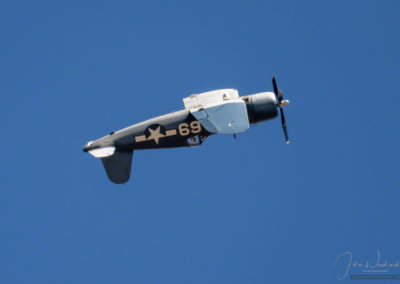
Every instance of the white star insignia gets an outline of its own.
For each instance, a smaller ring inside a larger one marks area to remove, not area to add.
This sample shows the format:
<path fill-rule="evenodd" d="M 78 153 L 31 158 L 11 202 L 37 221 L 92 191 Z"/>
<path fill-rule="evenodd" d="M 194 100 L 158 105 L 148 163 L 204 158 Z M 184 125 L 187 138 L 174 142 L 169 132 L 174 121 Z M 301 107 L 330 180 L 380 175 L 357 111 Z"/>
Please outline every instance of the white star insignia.
<path fill-rule="evenodd" d="M 161 133 L 160 132 L 161 127 L 159 125 L 158 128 L 155 130 L 154 130 L 150 128 L 147 129 L 150 131 L 150 136 L 146 139 L 149 140 L 153 139 L 156 143 L 157 145 L 159 141 L 159 140 L 161 137 L 165 137 L 165 135 Z"/>

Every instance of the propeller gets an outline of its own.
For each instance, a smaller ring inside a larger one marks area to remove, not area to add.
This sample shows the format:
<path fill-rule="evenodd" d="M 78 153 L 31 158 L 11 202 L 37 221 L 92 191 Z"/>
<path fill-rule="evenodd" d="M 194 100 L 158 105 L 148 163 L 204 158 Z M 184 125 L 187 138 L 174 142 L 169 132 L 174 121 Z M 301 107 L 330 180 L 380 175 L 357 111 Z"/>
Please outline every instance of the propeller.
<path fill-rule="evenodd" d="M 283 111 L 283 107 L 290 103 L 289 102 L 288 100 L 283 100 L 283 94 L 281 90 L 279 89 L 278 89 L 275 77 L 273 75 L 272 80 L 272 81 L 274 92 L 278 102 L 278 106 L 280 110 L 280 114 L 282 126 L 287 144 L 289 144 L 289 140 L 287 130 L 285 119 Z"/>

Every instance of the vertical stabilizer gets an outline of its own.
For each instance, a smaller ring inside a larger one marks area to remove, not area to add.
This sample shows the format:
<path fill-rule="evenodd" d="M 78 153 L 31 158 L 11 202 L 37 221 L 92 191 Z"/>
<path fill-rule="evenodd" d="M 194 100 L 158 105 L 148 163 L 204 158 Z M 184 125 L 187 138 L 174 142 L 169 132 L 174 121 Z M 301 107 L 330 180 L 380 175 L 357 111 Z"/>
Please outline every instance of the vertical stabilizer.
<path fill-rule="evenodd" d="M 133 155 L 133 151 L 115 151 L 113 155 L 106 157 L 101 159 L 107 174 L 108 178 L 114 183 L 119 184 L 125 183 L 129 180 L 130 176 L 132 159 Z"/>

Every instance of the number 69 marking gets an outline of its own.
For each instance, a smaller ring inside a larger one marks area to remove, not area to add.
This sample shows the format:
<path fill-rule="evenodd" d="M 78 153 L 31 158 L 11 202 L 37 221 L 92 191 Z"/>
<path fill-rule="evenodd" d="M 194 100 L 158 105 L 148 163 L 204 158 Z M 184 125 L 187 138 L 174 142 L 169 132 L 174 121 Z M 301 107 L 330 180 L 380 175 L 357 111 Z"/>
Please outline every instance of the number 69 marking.
<path fill-rule="evenodd" d="M 201 124 L 197 121 L 193 121 L 190 123 L 190 127 L 187 123 L 183 123 L 179 125 L 178 129 L 181 136 L 186 136 L 190 134 L 191 133 L 196 134 L 200 132 L 201 132 Z"/>

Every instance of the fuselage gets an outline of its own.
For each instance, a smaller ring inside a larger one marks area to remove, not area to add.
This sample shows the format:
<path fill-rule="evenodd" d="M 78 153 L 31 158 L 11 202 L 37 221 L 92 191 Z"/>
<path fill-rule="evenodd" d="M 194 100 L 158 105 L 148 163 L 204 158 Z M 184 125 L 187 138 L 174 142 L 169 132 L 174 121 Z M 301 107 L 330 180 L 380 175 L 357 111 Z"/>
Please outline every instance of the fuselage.
<path fill-rule="evenodd" d="M 153 118 L 117 131 L 110 134 L 95 141 L 92 141 L 83 147 L 84 152 L 99 148 L 114 147 L 118 151 L 128 151 L 144 149 L 167 148 L 197 146 L 202 144 L 208 136 L 213 134 L 206 130 L 196 118 L 186 109 Z M 246 104 L 248 119 L 250 124 L 256 123 L 277 117 L 277 102 L 274 94 L 269 92 L 265 92 L 256 94 L 240 97 Z"/>

